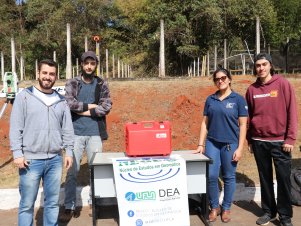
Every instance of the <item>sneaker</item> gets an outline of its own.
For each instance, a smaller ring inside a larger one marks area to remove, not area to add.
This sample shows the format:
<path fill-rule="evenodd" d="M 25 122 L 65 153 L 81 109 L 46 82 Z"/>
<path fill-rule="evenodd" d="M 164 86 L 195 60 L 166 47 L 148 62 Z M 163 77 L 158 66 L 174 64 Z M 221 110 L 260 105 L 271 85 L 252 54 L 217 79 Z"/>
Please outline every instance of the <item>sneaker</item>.
<path fill-rule="evenodd" d="M 264 214 L 264 215 L 258 218 L 256 222 L 257 225 L 266 225 L 271 221 L 272 221 L 276 220 L 276 216 L 272 217 L 267 214 Z"/>
<path fill-rule="evenodd" d="M 61 214 L 60 212 L 59 218 L 59 222 L 65 223 L 70 221 L 74 214 L 74 210 L 70 209 L 65 209 Z"/>

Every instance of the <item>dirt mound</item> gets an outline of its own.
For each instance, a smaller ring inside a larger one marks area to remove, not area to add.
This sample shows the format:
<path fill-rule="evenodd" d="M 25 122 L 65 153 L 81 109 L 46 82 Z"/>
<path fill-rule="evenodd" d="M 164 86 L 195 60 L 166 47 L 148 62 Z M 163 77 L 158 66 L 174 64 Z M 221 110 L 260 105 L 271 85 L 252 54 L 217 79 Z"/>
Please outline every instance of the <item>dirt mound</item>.
<path fill-rule="evenodd" d="M 172 134 L 172 146 L 173 150 L 184 150 L 195 149 L 198 143 L 200 126 L 202 118 L 204 104 L 207 96 L 215 92 L 216 89 L 209 78 L 203 77 L 201 78 L 173 79 L 159 80 L 119 81 L 110 81 L 109 84 L 113 103 L 113 107 L 107 118 L 109 138 L 104 144 L 104 151 L 111 152 L 121 152 L 125 150 L 124 126 L 126 122 L 133 122 L 154 120 L 159 121 L 169 120 L 171 124 Z M 11 162 L 12 160 L 9 148 L 9 140 L 8 136 L 9 126 L 9 115 L 12 107 L 10 103 L 3 116 L 0 120 L 0 187 L 8 187 L 11 183 L 14 187 L 18 183 L 14 180 L 8 182 L 7 178 L 15 176 L 17 179 L 17 170 L 13 168 Z M 245 154 L 238 167 L 238 179 L 245 181 L 255 181 L 250 184 L 258 184 L 257 171 L 253 156 L 245 150 Z M 247 87 L 255 80 L 250 76 L 234 76 L 232 84 L 232 88 L 239 93 L 244 95 Z M 291 78 L 290 80 L 295 87 L 299 109 L 301 109 L 301 79 L 297 79 Z M 296 159 L 293 164 L 300 165 L 301 161 L 297 160 L 301 155 L 299 151 L 295 151 L 292 156 Z M 0 98 L 0 108 L 4 105 L 5 98 Z M 57 81 L 56 86 L 64 85 L 65 81 Z M 296 150 L 300 146 L 301 134 L 300 132 Z M 20 88 L 31 84 L 27 81 L 26 83 L 20 84 Z M 301 115 L 299 110 L 299 120 Z M 299 122 L 299 128 L 301 127 Z"/>
<path fill-rule="evenodd" d="M 173 146 L 179 149 L 191 149 L 195 148 L 198 141 L 198 134 L 200 129 L 201 115 L 202 103 L 197 103 L 183 95 L 177 97 L 174 103 L 172 104 L 170 114 L 170 121 L 174 124 L 172 136 L 173 141 Z M 189 139 L 185 139 L 185 137 L 188 138 Z"/>

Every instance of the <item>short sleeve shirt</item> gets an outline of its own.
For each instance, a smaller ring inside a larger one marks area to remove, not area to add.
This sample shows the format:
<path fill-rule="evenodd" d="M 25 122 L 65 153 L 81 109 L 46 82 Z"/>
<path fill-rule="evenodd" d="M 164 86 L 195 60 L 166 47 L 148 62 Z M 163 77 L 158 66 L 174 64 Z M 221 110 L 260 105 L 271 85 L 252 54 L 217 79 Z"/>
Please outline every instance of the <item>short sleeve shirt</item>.
<path fill-rule="evenodd" d="M 227 143 L 238 143 L 239 137 L 239 117 L 248 117 L 248 109 L 247 104 L 244 98 L 236 92 L 232 91 L 230 95 L 223 100 L 222 101 L 218 99 L 217 92 L 209 96 L 206 101 L 203 115 L 208 117 L 208 123 L 207 127 L 208 131 L 207 138 L 218 142 Z"/>

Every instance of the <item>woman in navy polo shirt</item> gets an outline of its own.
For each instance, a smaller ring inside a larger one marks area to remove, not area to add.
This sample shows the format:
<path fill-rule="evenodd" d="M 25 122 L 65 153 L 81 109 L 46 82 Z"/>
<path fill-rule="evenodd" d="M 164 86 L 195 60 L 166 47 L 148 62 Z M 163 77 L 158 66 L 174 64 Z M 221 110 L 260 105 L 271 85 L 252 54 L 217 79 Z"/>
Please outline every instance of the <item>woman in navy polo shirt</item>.
<path fill-rule="evenodd" d="M 216 217 L 222 213 L 221 220 L 226 223 L 230 221 L 230 210 L 236 185 L 236 169 L 238 161 L 242 158 L 243 145 L 246 137 L 246 129 L 248 113 L 245 99 L 240 95 L 232 90 L 231 87 L 232 78 L 228 70 L 220 68 L 213 73 L 213 81 L 218 90 L 213 94 L 207 97 L 204 109 L 203 118 L 201 126 L 200 137 L 198 147 L 194 153 L 204 153 L 213 160 L 213 164 L 209 164 L 209 201 L 211 210 L 209 216 L 209 221 L 213 222 L 218 218 Z M 222 173 L 222 178 L 224 185 L 224 195 L 221 208 L 219 204 L 219 192 L 218 181 L 220 169 Z"/>

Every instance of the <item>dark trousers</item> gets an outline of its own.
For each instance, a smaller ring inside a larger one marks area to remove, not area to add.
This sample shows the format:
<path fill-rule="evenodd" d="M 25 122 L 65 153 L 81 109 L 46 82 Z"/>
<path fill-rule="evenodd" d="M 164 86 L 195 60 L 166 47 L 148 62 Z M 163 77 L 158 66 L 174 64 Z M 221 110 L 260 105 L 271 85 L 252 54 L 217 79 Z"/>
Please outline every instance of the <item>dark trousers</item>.
<path fill-rule="evenodd" d="M 258 169 L 261 187 L 261 203 L 263 211 L 273 217 L 278 213 L 281 222 L 290 222 L 292 217 L 291 192 L 291 184 L 290 180 L 291 168 L 291 153 L 282 151 L 282 146 L 283 142 L 268 142 L 262 141 L 252 140 L 252 146 L 256 162 Z M 273 186 L 273 161 L 275 169 L 277 184 L 277 205 L 276 203 L 274 191 Z"/>

